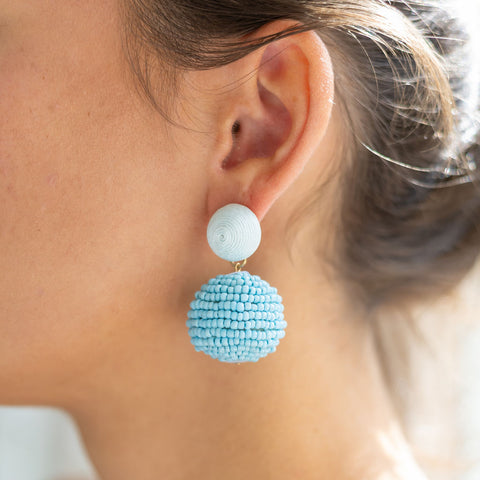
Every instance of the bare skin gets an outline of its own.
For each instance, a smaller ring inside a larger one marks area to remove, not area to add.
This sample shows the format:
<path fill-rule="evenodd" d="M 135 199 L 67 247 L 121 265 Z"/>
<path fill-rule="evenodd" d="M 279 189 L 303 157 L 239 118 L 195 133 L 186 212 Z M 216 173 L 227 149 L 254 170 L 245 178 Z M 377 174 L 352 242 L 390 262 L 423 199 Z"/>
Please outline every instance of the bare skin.
<path fill-rule="evenodd" d="M 54 405 L 73 414 L 101 480 L 266 479 L 420 479 L 382 383 L 367 320 L 351 303 L 339 281 L 329 275 L 326 262 L 332 254 L 339 186 L 337 152 L 342 141 L 342 119 L 334 101 L 332 62 L 323 41 L 313 32 L 296 35 L 259 50 L 231 65 L 204 72 L 188 72 L 183 78 L 174 118 L 188 129 L 170 126 L 135 91 L 121 47 L 117 2 L 63 2 L 56 0 L 0 1 L 0 249 L 0 403 Z M 193 350 L 184 321 L 195 292 L 211 277 L 231 271 L 231 265 L 212 254 L 205 236 L 209 218 L 219 207 L 232 202 L 246 204 L 262 222 L 262 244 L 244 268 L 275 286 L 284 299 L 287 333 L 275 353 L 256 363 L 236 365 L 221 363 Z M 321 211 L 315 213 L 321 229 L 311 223 L 293 224 L 288 219 L 308 198 L 308 192 L 329 178 Z M 290 24 L 285 21 L 272 23 L 254 35 L 272 34 Z M 290 256 L 284 229 L 296 228 Z M 231 126 L 237 121 L 241 126 L 234 139 Z M 249 78 L 228 89 L 233 79 Z"/>

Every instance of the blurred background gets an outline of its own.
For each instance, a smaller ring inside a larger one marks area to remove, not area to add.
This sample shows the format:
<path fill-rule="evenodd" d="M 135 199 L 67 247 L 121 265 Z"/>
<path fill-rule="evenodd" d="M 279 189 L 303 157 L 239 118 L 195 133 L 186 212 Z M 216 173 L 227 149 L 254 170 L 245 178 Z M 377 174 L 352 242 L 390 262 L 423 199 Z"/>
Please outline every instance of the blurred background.
<path fill-rule="evenodd" d="M 62 411 L 48 408 L 18 407 L 20 408 L 4 407 L 0 409 L 0 480 L 92 480 L 97 478 L 81 444 L 78 432 L 74 424 L 68 415 Z"/>

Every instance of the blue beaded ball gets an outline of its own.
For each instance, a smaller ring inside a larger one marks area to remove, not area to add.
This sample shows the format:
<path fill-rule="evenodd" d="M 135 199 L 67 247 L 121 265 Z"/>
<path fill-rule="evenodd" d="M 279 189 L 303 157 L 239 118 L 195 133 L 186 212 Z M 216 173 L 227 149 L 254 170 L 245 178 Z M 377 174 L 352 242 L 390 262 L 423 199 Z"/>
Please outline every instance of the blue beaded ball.
<path fill-rule="evenodd" d="M 252 275 L 246 270 L 213 277 L 195 293 L 195 299 L 190 304 L 191 309 L 188 313 L 187 325 L 191 339 L 196 351 L 201 351 L 223 362 L 256 362 L 261 358 L 275 351 L 280 339 L 284 337 L 287 324 L 284 320 L 282 298 L 277 293 L 277 289 L 271 286 L 257 275 Z"/>

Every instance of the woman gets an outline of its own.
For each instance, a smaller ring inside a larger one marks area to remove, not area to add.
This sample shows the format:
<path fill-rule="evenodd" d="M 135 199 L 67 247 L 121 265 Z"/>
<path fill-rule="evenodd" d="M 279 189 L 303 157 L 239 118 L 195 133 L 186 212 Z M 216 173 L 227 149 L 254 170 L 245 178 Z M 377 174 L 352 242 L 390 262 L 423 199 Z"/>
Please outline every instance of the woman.
<path fill-rule="evenodd" d="M 475 96 L 478 92 L 452 12 L 422 1 L 339 0 L 213 1 L 108 0 L 103 2 L 0 2 L 1 43 L 0 58 L 1 300 L 0 399 L 3 404 L 51 405 L 67 410 L 76 421 L 101 480 L 143 479 L 421 479 L 383 379 L 372 327 L 373 318 L 391 308 L 406 307 L 450 291 L 473 264 L 479 249 L 480 193 L 474 184 L 478 147 Z M 281 293 L 288 328 L 276 351 L 257 362 L 226 363 L 194 350 L 185 324 L 195 292 L 209 279 L 233 269 L 211 251 L 206 235 L 209 220 L 218 209 L 232 202 L 247 206 L 261 222 L 263 240 L 248 262 L 248 271 L 267 281 Z"/>

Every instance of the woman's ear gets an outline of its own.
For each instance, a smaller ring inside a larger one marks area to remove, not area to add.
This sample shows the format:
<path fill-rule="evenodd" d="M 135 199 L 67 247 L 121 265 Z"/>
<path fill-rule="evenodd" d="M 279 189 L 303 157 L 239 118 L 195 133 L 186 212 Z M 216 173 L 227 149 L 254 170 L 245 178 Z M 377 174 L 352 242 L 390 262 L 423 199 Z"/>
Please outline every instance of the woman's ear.
<path fill-rule="evenodd" d="M 248 206 L 261 221 L 274 201 L 294 182 L 316 150 L 328 126 L 333 102 L 334 88 L 333 68 L 326 46 L 316 32 L 309 31 L 289 36 L 273 42 L 218 70 L 223 79 L 230 79 L 230 87 L 221 97 L 222 105 L 215 121 L 218 148 L 210 158 L 207 209 L 208 218 L 219 208 L 229 203 L 240 203 Z M 270 23 L 255 33 L 251 39 L 277 34 L 296 23 L 282 20 Z"/>

